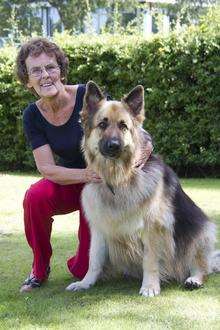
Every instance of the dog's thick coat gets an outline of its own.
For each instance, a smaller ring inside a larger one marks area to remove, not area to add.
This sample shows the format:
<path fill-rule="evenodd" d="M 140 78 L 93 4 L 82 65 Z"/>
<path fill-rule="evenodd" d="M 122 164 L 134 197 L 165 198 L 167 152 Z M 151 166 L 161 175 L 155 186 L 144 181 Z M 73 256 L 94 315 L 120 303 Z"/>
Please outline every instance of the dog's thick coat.
<path fill-rule="evenodd" d="M 91 228 L 91 243 L 89 269 L 83 280 L 69 285 L 66 289 L 75 291 L 88 288 L 95 283 L 103 271 L 105 265 L 110 264 L 115 273 L 125 273 L 142 279 L 142 285 L 139 293 L 145 296 L 154 296 L 160 294 L 160 282 L 174 279 L 182 283 L 190 289 L 200 287 L 203 283 L 205 277 L 214 267 L 219 271 L 217 264 L 219 257 L 215 256 L 215 264 L 211 266 L 213 247 L 215 240 L 215 226 L 184 192 L 175 173 L 157 156 L 152 155 L 142 168 L 135 167 L 135 160 L 146 142 L 141 127 L 144 117 L 144 92 L 142 86 L 138 86 L 120 101 L 107 101 L 98 87 L 91 81 L 87 86 L 82 115 L 82 121 L 85 133 L 83 144 L 84 152 L 87 164 L 103 178 L 103 183 L 90 183 L 85 186 L 82 196 L 82 200 L 85 212 Z"/>

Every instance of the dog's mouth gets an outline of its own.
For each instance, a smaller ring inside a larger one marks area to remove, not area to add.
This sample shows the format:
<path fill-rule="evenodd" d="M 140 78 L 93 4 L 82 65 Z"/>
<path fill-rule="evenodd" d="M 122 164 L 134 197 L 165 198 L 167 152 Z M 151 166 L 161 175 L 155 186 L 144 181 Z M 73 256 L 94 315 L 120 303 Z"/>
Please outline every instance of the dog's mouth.
<path fill-rule="evenodd" d="M 100 140 L 99 144 L 99 148 L 100 152 L 104 157 L 112 160 L 117 159 L 119 158 L 122 152 L 123 148 L 122 144 L 120 140 L 116 138 L 111 138 L 113 139 L 104 139 Z"/>

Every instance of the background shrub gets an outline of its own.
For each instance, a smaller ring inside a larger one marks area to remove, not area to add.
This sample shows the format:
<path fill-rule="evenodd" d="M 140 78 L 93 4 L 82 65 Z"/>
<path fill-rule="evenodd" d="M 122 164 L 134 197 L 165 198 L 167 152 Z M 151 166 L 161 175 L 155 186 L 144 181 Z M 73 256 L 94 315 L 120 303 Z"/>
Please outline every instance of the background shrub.
<path fill-rule="evenodd" d="M 114 98 L 120 98 L 137 84 L 141 84 L 145 87 L 146 119 L 144 126 L 153 135 L 156 152 L 162 154 L 165 160 L 182 175 L 195 176 L 212 175 L 216 176 L 220 175 L 220 131 L 219 92 L 220 88 L 219 75 L 219 34 L 193 28 L 186 33 L 178 34 L 172 34 L 166 38 L 157 37 L 149 41 L 139 37 L 103 35 L 97 37 L 82 35 L 74 37 L 66 34 L 56 35 L 55 39 L 68 55 L 70 62 L 69 83 L 84 83 L 90 80 L 94 80 Z M 30 150 L 27 146 L 22 131 L 22 111 L 33 98 L 14 78 L 13 71 L 16 49 L 9 48 L 1 49 L 0 61 L 0 169 L 26 169 L 31 171 L 34 167 L 33 160 Z"/>

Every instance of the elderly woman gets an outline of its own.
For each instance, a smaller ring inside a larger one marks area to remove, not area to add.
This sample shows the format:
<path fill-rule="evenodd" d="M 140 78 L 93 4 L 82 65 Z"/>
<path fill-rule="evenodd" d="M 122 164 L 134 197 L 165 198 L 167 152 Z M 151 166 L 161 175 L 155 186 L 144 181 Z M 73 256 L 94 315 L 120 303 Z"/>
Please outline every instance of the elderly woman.
<path fill-rule="evenodd" d="M 88 182 L 100 183 L 101 179 L 91 170 L 85 164 L 80 148 L 80 144 L 83 132 L 80 122 L 80 112 L 82 108 L 85 89 L 85 85 L 66 85 L 66 81 L 68 69 L 68 59 L 60 48 L 52 42 L 43 38 L 35 38 L 22 45 L 17 57 L 17 75 L 22 84 L 38 97 L 37 101 L 28 105 L 23 114 L 23 121 L 25 134 L 32 148 L 37 168 L 43 177 L 40 181 L 32 185 L 26 192 L 23 204 L 24 208 L 24 221 L 26 238 L 33 252 L 33 260 L 31 272 L 19 291 L 26 292 L 39 287 L 48 278 L 50 271 L 50 258 L 52 254 L 50 239 L 53 219 L 53 215 L 64 214 L 79 210 L 80 222 L 78 234 L 79 246 L 76 255 L 68 260 L 67 264 L 70 271 L 76 277 L 83 278 L 88 268 L 88 254 L 90 243 L 90 234 L 87 222 L 81 208 L 80 195 L 84 184 Z M 151 152 L 152 147 L 150 143 L 146 147 L 146 154 Z M 58 156 L 58 163 L 55 162 L 54 155 Z"/>

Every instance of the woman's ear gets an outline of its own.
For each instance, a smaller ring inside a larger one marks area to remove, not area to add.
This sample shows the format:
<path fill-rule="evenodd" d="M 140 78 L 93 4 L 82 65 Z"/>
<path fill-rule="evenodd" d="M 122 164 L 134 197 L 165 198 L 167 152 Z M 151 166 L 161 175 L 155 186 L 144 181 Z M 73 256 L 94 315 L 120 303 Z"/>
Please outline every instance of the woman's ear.
<path fill-rule="evenodd" d="M 27 87 L 27 88 L 31 89 L 33 87 L 31 83 L 28 81 L 26 85 Z"/>

